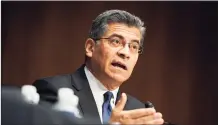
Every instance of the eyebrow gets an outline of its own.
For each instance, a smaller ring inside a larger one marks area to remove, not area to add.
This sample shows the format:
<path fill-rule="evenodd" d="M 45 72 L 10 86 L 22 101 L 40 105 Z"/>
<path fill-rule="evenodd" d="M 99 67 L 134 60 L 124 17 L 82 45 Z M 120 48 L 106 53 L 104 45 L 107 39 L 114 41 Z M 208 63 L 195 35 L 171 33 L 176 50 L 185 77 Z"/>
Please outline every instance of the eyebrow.
<path fill-rule="evenodd" d="M 125 38 L 121 35 L 115 33 L 110 36 L 109 37 L 109 38 L 114 37 L 118 37 L 122 39 L 123 39 Z M 131 42 L 135 42 L 139 44 L 140 46 L 140 44 L 139 40 L 131 40 Z"/>
<path fill-rule="evenodd" d="M 121 35 L 115 33 L 111 35 L 110 34 L 109 38 L 114 37 L 118 37 L 122 39 L 123 39 L 125 38 Z"/>

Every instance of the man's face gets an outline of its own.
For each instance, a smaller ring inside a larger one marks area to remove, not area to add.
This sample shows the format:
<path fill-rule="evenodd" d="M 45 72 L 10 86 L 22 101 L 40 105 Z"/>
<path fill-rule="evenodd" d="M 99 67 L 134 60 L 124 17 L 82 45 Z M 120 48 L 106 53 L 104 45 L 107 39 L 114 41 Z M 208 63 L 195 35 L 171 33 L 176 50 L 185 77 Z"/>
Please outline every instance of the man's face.
<path fill-rule="evenodd" d="M 119 83 L 122 83 L 127 80 L 130 76 L 134 68 L 139 56 L 138 52 L 134 52 L 129 48 L 129 44 L 127 43 L 133 43 L 133 45 L 138 44 L 136 45 L 140 44 L 141 34 L 139 30 L 135 27 L 128 27 L 127 25 L 118 23 L 112 23 L 114 24 L 109 24 L 107 30 L 101 38 L 112 38 L 110 39 L 101 39 L 97 41 L 93 48 L 93 50 L 90 55 L 89 53 L 87 56 L 91 57 L 91 65 L 93 74 L 102 82 L 104 82 L 104 80 L 113 80 Z M 115 40 L 123 40 L 122 45 L 117 46 L 117 41 Z"/>

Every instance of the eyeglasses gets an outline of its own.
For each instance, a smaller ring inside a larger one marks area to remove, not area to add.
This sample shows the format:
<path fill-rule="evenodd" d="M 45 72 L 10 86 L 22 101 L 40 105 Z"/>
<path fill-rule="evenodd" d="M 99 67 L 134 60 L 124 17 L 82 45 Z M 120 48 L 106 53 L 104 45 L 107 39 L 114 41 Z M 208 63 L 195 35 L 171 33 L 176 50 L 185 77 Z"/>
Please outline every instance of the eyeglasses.
<path fill-rule="evenodd" d="M 136 53 L 142 54 L 143 50 L 143 48 L 138 42 L 134 42 L 126 43 L 124 39 L 116 36 L 112 36 L 114 37 L 103 38 L 93 39 L 96 41 L 102 39 L 107 39 L 109 43 L 110 46 L 116 48 L 120 48 L 125 46 L 125 44 L 128 44 L 128 46 L 131 52 L 135 54 Z"/>

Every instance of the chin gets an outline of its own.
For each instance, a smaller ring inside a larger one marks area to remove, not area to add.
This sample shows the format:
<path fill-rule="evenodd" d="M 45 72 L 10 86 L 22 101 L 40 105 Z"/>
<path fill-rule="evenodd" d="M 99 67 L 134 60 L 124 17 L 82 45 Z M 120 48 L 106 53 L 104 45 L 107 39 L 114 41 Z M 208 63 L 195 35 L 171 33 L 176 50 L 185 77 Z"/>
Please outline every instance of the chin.
<path fill-rule="evenodd" d="M 106 70 L 105 71 L 106 75 L 111 79 L 114 81 L 118 83 L 122 83 L 128 80 L 130 76 L 129 72 L 128 71 L 113 69 L 115 68 L 111 68 Z"/>
<path fill-rule="evenodd" d="M 112 74 L 111 77 L 113 80 L 118 82 L 121 83 L 125 82 L 129 77 L 128 76 L 124 76 L 119 74 Z"/>

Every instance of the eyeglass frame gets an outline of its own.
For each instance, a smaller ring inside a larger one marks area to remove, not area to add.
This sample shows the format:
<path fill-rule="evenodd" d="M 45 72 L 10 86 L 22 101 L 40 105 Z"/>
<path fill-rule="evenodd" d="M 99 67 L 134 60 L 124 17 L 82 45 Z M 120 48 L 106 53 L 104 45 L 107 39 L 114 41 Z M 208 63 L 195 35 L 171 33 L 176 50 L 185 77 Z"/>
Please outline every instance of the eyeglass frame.
<path fill-rule="evenodd" d="M 97 41 L 103 39 L 107 39 L 111 44 L 110 38 L 111 40 L 111 35 L 110 37 L 106 37 L 98 38 L 91 38 L 95 41 Z M 143 46 L 139 44 L 138 54 L 141 55 L 143 52 Z M 121 38 L 123 42 L 124 40 L 125 42 L 125 39 Z M 124 43 L 130 45 L 132 43 Z"/>

